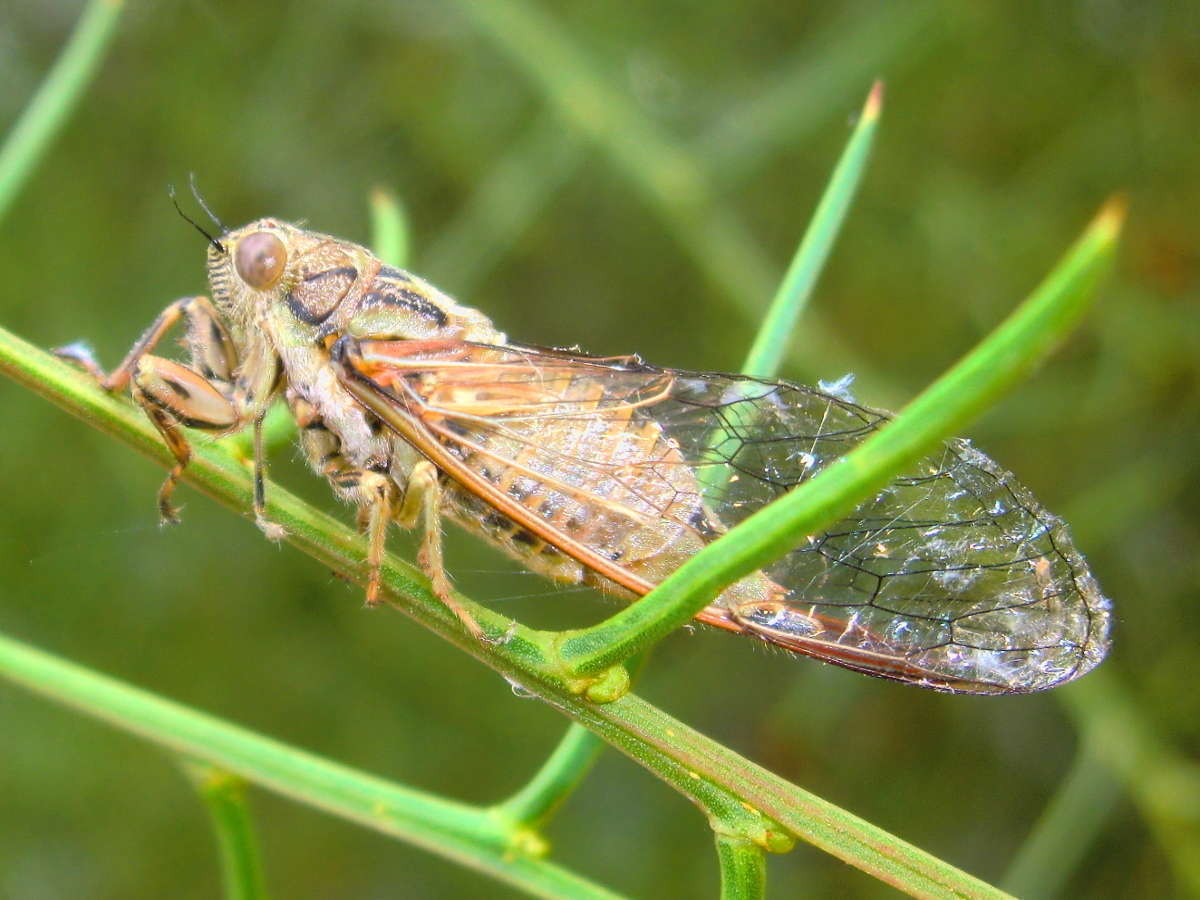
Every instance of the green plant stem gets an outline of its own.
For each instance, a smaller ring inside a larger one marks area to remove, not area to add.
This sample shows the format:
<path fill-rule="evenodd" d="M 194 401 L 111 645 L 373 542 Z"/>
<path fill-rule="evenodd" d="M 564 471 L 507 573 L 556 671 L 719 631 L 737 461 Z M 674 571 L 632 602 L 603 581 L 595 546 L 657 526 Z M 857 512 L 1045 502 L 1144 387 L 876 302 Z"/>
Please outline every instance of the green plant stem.
<path fill-rule="evenodd" d="M 691 145 L 713 179 L 727 185 L 762 169 L 771 155 L 781 148 L 803 147 L 855 102 L 862 86 L 882 71 L 895 80 L 903 71 L 914 67 L 953 36 L 953 19 L 936 0 L 911 0 L 901 4 L 883 4 L 872 8 L 870 16 L 864 16 L 860 7 L 845 4 L 840 15 L 794 50 L 791 58 L 755 79 L 750 95 L 736 98 L 712 118 L 711 127 Z"/>
<path fill-rule="evenodd" d="M 267 896 L 263 881 L 258 843 L 255 836 L 250 811 L 246 800 L 245 781 L 236 775 L 202 762 L 196 763 L 185 761 L 183 768 L 207 807 L 219 846 L 225 895 L 230 900 L 262 900 Z"/>
<path fill-rule="evenodd" d="M 576 723 L 572 723 L 540 768 L 529 781 L 510 797 L 493 807 L 495 814 L 531 829 L 540 829 L 556 812 L 580 783 L 595 762 L 604 746 L 596 735 Z M 651 654 L 643 654 L 627 663 L 631 671 L 631 680 L 643 669 Z"/>
<path fill-rule="evenodd" d="M 721 876 L 721 900 L 756 900 L 765 896 L 766 882 L 765 856 L 762 849 L 740 837 L 716 833 L 716 846 Z"/>
<path fill-rule="evenodd" d="M 486 647 L 466 634 L 457 620 L 429 590 L 427 581 L 412 567 L 388 554 L 383 565 L 384 586 L 396 607 L 597 734 L 697 804 L 707 816 L 721 820 L 723 833 L 742 835 L 770 850 L 787 850 L 794 835 L 917 897 L 999 897 L 1002 893 L 937 858 L 766 771 L 630 694 L 600 706 L 579 698 L 580 685 L 565 681 L 544 637 L 474 604 L 469 609 L 491 634 L 510 634 L 506 642 Z M 0 371 L 89 423 L 167 466 L 171 456 L 147 420 L 137 410 L 99 390 L 88 376 L 0 328 Z M 288 540 L 322 565 L 365 581 L 363 539 L 337 520 L 313 509 L 272 483 L 267 491 L 267 515 L 288 530 Z M 184 480 L 250 519 L 252 489 L 249 468 L 215 445 L 198 444 Z M 293 772 L 309 755 L 266 741 L 267 757 L 260 761 L 253 754 L 257 744 L 242 749 L 243 766 L 233 767 L 215 748 L 188 747 L 191 754 L 230 769 L 257 783 L 276 785 L 294 797 L 301 792 Z M 141 730 L 142 725 L 97 708 L 95 701 L 84 697 L 75 703 L 124 727 Z M 376 781 L 360 781 L 347 774 L 356 795 L 370 797 Z M 53 694 L 54 678 L 47 685 L 43 676 L 22 679 L 36 690 Z M 289 764 L 289 777 L 279 778 L 278 759 L 292 753 L 301 761 Z M 162 739 L 175 747 L 175 734 L 165 729 Z M 369 825 L 377 825 L 375 817 L 350 817 Z"/>
<path fill-rule="evenodd" d="M 584 155 L 576 137 L 563 129 L 558 118 L 547 113 L 542 115 L 488 171 L 458 215 L 442 229 L 427 253 L 422 254 L 422 268 L 463 296 L 471 295 L 485 274 L 496 265 L 546 206 L 557 191 L 581 165 Z"/>
<path fill-rule="evenodd" d="M 556 811 L 584 777 L 599 755 L 604 745 L 595 735 L 578 724 L 572 723 L 558 744 L 535 775 L 511 797 L 494 807 L 495 814 L 534 829 L 540 828 Z"/>
<path fill-rule="evenodd" d="M 760 298 L 769 296 L 779 279 L 775 264 L 762 252 L 759 243 L 727 208 L 717 202 L 716 194 L 698 159 L 643 116 L 625 94 L 608 84 L 583 49 L 543 8 L 525 0 L 456 0 L 472 24 L 502 52 L 516 69 L 523 71 L 562 121 L 590 139 L 643 195 L 699 269 L 746 321 L 757 322 L 761 317 Z M 820 315 L 812 315 L 806 329 L 806 361 L 824 371 L 856 371 L 864 379 L 884 386 L 885 379 L 873 377 L 868 362 L 858 357 Z"/>
<path fill-rule="evenodd" d="M 786 554 L 805 538 L 842 517 L 940 441 L 955 434 L 1042 359 L 1066 335 L 1086 310 L 1098 281 L 1112 257 L 1123 216 L 1123 204 L 1115 199 L 1105 206 L 1065 256 L 1036 289 L 992 334 L 911 402 L 902 413 L 840 460 L 743 522 L 685 563 L 649 594 L 598 625 L 572 633 L 561 642 L 561 654 L 570 672 L 581 675 L 599 673 L 690 620 L 728 585 Z"/>
<path fill-rule="evenodd" d="M 1120 778 L 1164 852 L 1178 881 L 1180 895 L 1200 896 L 1200 788 L 1200 767 L 1194 760 L 1182 759 L 1151 727 L 1139 710 L 1137 699 L 1109 671 L 1101 669 L 1063 693 L 1062 700 L 1082 736 L 1108 768 Z"/>
<path fill-rule="evenodd" d="M 762 377 L 773 377 L 777 374 L 795 325 L 805 308 L 855 195 L 868 159 L 882 108 L 883 82 L 877 81 L 872 88 L 856 126 L 846 146 L 758 332 L 741 370 L 745 374 Z"/>
<path fill-rule="evenodd" d="M 281 794 L 409 842 L 541 896 L 613 897 L 609 892 L 562 869 L 521 852 L 528 846 L 515 831 L 503 827 L 485 810 L 459 804 L 386 781 L 223 722 L 0 636 L 0 672 L 26 687 L 151 740 L 174 751 L 233 772 Z"/>
<path fill-rule="evenodd" d="M 124 6 L 123 0 L 91 0 L 55 64 L 6 138 L 0 152 L 0 220 L 4 217 L 15 198 L 90 83 L 116 31 L 116 25 Z"/>
<path fill-rule="evenodd" d="M 1004 887 L 1015 895 L 1030 900 L 1063 896 L 1067 881 L 1084 855 L 1096 832 L 1093 824 L 1105 821 L 1122 799 L 1118 783 L 1108 765 L 1103 762 L 1089 733 L 1086 729 L 1071 768 L 1013 860 L 1003 880 Z"/>
<path fill-rule="evenodd" d="M 381 187 L 375 187 L 369 195 L 369 205 L 371 225 L 371 246 L 375 255 L 388 264 L 401 268 L 409 266 L 410 248 L 410 231 L 407 217 L 401 204 L 393 193 Z"/>

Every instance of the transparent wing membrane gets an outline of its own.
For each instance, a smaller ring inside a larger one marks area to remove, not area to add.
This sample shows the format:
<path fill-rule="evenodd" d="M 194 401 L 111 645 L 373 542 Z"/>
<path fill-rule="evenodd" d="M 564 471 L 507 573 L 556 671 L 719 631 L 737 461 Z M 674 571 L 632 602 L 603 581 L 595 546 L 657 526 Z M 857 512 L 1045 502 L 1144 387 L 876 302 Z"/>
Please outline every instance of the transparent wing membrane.
<path fill-rule="evenodd" d="M 704 545 L 826 467 L 887 422 L 889 416 L 805 386 L 726 375 L 657 369 L 632 358 L 601 359 L 542 349 L 443 342 L 344 341 L 340 356 L 347 381 L 361 401 L 456 480 L 513 523 L 624 588 L 643 594 Z M 1008 693 L 1043 689 L 1078 676 L 1100 662 L 1107 648 L 1109 607 L 1061 521 L 1043 509 L 1011 475 L 964 440 L 955 439 L 826 531 L 800 540 L 795 551 L 728 589 L 698 617 L 703 621 L 862 672 L 952 691 Z"/>

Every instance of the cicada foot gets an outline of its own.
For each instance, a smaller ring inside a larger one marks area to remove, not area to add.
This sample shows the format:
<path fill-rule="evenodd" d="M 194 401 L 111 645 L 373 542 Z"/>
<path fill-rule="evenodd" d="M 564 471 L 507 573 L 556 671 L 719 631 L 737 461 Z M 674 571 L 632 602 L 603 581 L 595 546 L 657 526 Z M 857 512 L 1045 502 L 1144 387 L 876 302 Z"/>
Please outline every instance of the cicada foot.
<path fill-rule="evenodd" d="M 285 539 L 288 533 L 285 527 L 267 518 L 263 515 L 256 514 L 255 519 L 255 524 L 266 537 L 273 542 L 277 543 Z"/>
<path fill-rule="evenodd" d="M 79 341 L 64 346 L 53 348 L 50 352 L 55 356 L 78 367 L 86 372 L 94 378 L 98 384 L 102 385 L 108 377 L 96 359 L 92 348 L 84 342 Z"/>

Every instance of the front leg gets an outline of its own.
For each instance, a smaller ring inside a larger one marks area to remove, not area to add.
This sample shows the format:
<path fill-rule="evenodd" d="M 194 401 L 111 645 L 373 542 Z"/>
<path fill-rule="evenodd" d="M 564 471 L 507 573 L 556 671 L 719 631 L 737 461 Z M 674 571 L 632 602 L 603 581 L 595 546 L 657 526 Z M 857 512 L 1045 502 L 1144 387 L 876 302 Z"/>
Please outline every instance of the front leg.
<path fill-rule="evenodd" d="M 117 391 L 129 386 L 133 397 L 158 430 L 176 460 L 159 492 L 157 501 L 163 522 L 178 522 L 177 512 L 171 502 L 173 491 L 191 457 L 190 445 L 180 430 L 179 425 L 226 433 L 237 431 L 253 421 L 255 429 L 254 506 L 256 524 L 273 540 L 284 536 L 281 527 L 268 521 L 264 512 L 265 457 L 260 433 L 266 405 L 255 414 L 255 399 L 248 395 L 244 377 L 234 382 L 239 363 L 236 348 L 212 303 L 203 295 L 179 299 L 164 309 L 111 373 L 105 373 L 88 350 L 79 345 L 57 349 L 56 354 L 78 364 L 95 376 L 103 390 Z M 188 367 L 150 353 L 180 319 L 186 322 L 186 341 L 192 366 Z M 268 374 L 274 379 L 275 365 Z"/>
<path fill-rule="evenodd" d="M 131 394 L 151 420 L 177 460 L 157 494 L 160 515 L 164 523 L 178 523 L 178 513 L 171 503 L 171 496 L 191 457 L 191 447 L 178 426 L 225 433 L 239 430 L 245 426 L 243 409 L 237 391 L 226 384 L 214 383 L 188 367 L 161 357 L 146 354 L 135 363 L 131 377 Z M 254 418 L 253 507 L 255 523 L 270 540 L 279 541 L 287 535 L 284 527 L 269 520 L 265 511 L 266 454 L 263 444 L 264 411 Z"/>
<path fill-rule="evenodd" d="M 204 295 L 177 299 L 163 310 L 130 349 L 121 363 L 110 373 L 105 373 L 88 350 L 79 344 L 60 348 L 53 351 L 60 357 L 76 363 L 94 376 L 105 391 L 119 391 L 128 386 L 141 359 L 150 354 L 167 332 L 183 318 L 186 322 L 186 337 L 192 366 L 202 378 L 218 383 L 226 394 L 225 386 L 231 379 L 238 362 L 235 348 L 212 303 Z"/>
<path fill-rule="evenodd" d="M 132 396 L 158 430 L 176 460 L 158 493 L 158 506 L 163 523 L 178 523 L 178 512 L 170 501 L 178 481 L 191 458 L 190 445 L 180 429 L 180 425 L 215 431 L 228 431 L 238 424 L 239 416 L 234 404 L 221 390 L 194 370 L 162 357 L 144 355 L 134 362 L 130 376 Z M 256 508 L 260 500 L 260 491 L 256 490 Z"/>

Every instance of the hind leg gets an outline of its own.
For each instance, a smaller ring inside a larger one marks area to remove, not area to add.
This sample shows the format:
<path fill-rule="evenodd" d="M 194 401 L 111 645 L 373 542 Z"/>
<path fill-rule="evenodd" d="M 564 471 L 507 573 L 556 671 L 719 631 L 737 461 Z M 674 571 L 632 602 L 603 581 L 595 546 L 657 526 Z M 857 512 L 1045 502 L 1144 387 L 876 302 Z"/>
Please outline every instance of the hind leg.
<path fill-rule="evenodd" d="M 418 565 L 430 580 L 433 592 L 455 615 L 475 639 L 483 639 L 482 629 L 456 597 L 443 565 L 439 506 L 440 492 L 436 470 L 429 462 L 421 462 L 414 469 L 405 485 L 403 499 L 399 500 L 399 490 L 390 475 L 368 469 L 347 467 L 326 473 L 336 491 L 359 506 L 359 520 L 367 535 L 368 543 L 367 563 L 368 578 L 366 602 L 369 607 L 381 602 L 382 582 L 381 573 L 388 524 L 394 520 L 402 527 L 421 529 L 421 544 L 417 557 Z"/>
<path fill-rule="evenodd" d="M 404 528 L 419 528 L 421 532 L 421 544 L 417 558 L 418 564 L 431 581 L 434 594 L 452 611 L 469 633 L 478 640 L 484 640 L 482 628 L 474 618 L 458 601 L 444 568 L 442 546 L 441 511 L 441 490 L 437 469 L 425 459 L 415 465 L 407 480 L 403 502 L 396 515 L 397 522 Z"/>

